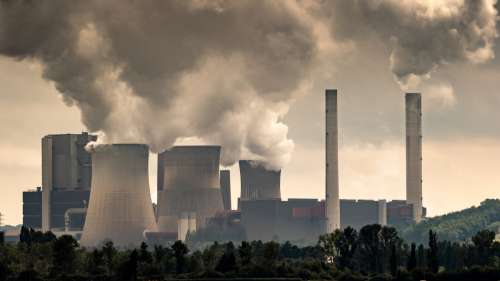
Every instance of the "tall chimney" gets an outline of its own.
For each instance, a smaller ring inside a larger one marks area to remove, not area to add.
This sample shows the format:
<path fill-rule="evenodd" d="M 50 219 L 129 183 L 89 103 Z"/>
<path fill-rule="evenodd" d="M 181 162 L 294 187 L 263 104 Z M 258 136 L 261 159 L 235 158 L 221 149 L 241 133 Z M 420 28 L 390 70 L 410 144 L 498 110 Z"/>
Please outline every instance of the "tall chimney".
<path fill-rule="evenodd" d="M 326 103 L 326 194 L 325 198 L 326 208 L 326 221 L 327 219 L 326 230 L 329 233 L 340 228 L 340 208 L 339 193 L 338 170 L 338 132 L 337 109 L 337 89 L 327 89 L 325 93 Z"/>
<path fill-rule="evenodd" d="M 405 98 L 406 106 L 406 202 L 413 205 L 413 217 L 416 222 L 420 221 L 422 217 L 422 122 L 421 124 L 422 112 L 421 97 L 420 93 L 407 93 Z"/>

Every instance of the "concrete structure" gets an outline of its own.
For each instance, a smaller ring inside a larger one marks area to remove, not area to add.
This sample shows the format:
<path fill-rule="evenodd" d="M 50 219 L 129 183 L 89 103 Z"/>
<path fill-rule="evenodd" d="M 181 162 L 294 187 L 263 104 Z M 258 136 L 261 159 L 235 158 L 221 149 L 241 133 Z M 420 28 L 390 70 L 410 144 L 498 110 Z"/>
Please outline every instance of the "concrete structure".
<path fill-rule="evenodd" d="M 329 233 L 340 228 L 340 207 L 339 194 L 338 163 L 338 131 L 337 108 L 337 89 L 327 89 L 325 93 L 325 99 L 326 149 L 326 192 L 325 196 L 326 206 L 326 214 L 327 222 L 326 231 Z"/>
<path fill-rule="evenodd" d="M 422 110 L 421 95 L 418 93 L 407 93 L 405 97 L 406 107 L 406 202 L 413 205 L 413 219 L 418 223 L 422 217 L 422 146 L 422 124 L 421 120 L 422 116 Z"/>
<path fill-rule="evenodd" d="M 189 232 L 189 221 L 188 214 L 187 212 L 183 212 L 180 216 L 177 222 L 178 229 L 177 232 L 178 236 L 177 239 L 183 241 L 187 240 L 186 239 L 186 237 Z"/>
<path fill-rule="evenodd" d="M 281 199 L 280 186 L 280 180 L 281 170 L 275 171 L 268 170 L 256 162 L 248 160 L 240 160 L 239 163 L 241 183 L 241 190 L 240 201 L 247 200 L 252 200 Z"/>
<path fill-rule="evenodd" d="M 221 170 L 220 173 L 220 182 L 221 192 L 224 210 L 231 210 L 231 193 L 230 174 L 230 170 Z"/>
<path fill-rule="evenodd" d="M 85 150 L 85 146 L 88 142 L 96 140 L 96 136 L 90 135 L 85 132 L 81 134 L 68 134 L 48 135 L 42 138 L 42 230 L 47 231 L 56 228 L 64 228 L 64 216 L 65 208 L 79 208 L 83 207 L 83 200 L 88 199 L 90 191 L 91 175 L 91 164 L 92 162 L 90 154 Z M 56 207 L 57 211 L 53 212 L 54 204 L 52 198 L 54 196 L 58 197 L 60 201 Z M 65 206 L 65 198 L 71 198 L 79 201 L 77 202 L 73 201 Z M 57 196 L 55 192 L 64 192 L 64 195 Z M 73 192 L 79 193 L 76 195 L 72 195 Z"/>
<path fill-rule="evenodd" d="M 65 232 L 80 231 L 82 231 L 85 223 L 87 208 L 69 208 L 71 209 L 67 209 L 64 215 L 65 223 Z"/>
<path fill-rule="evenodd" d="M 87 247 L 95 247 L 104 240 L 110 239 L 119 247 L 137 246 L 145 239 L 144 234 L 147 230 L 152 232 L 157 230 L 149 189 L 148 172 L 148 146 L 140 144 L 115 144 L 98 146 L 92 153 L 93 160 L 92 169 L 92 187 L 85 225 L 80 244 Z"/>
<path fill-rule="evenodd" d="M 223 210 L 223 205 L 220 187 L 219 169 L 220 155 L 220 146 L 176 146 L 162 153 L 158 157 L 158 167 L 164 169 L 158 172 L 159 175 L 163 175 L 163 180 L 159 181 L 158 190 L 158 223 L 160 231 L 165 232 L 173 232 L 178 230 L 177 221 L 182 213 L 187 212 L 196 212 L 196 224 L 198 228 L 204 226 L 207 218 L 212 216 L 218 211 Z"/>
<path fill-rule="evenodd" d="M 40 186 L 36 190 L 23 192 L 23 225 L 30 228 L 36 229 L 38 230 L 42 228 L 42 192 Z"/>
<path fill-rule="evenodd" d="M 340 201 L 341 227 L 345 228 L 349 226 L 358 230 L 364 226 L 371 224 L 387 225 L 387 209 L 386 200 L 354 200 L 342 199 Z"/>
<path fill-rule="evenodd" d="M 290 241 L 303 244 L 312 244 L 316 243 L 319 236 L 325 232 L 324 202 L 313 199 L 290 199 L 287 201 L 282 201 L 278 199 L 270 199 L 266 200 L 244 200 L 240 201 L 241 215 L 241 224 L 244 228 L 246 232 L 246 240 L 257 240 L 268 241 L 272 240 L 283 241 Z"/>

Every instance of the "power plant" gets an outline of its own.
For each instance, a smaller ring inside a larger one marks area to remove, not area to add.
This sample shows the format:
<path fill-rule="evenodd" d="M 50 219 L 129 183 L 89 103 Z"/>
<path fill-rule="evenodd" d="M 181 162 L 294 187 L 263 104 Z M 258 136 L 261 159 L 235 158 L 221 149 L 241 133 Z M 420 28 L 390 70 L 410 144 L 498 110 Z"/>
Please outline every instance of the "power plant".
<path fill-rule="evenodd" d="M 241 194 L 240 201 L 249 200 L 276 199 L 281 199 L 280 182 L 281 170 L 275 171 L 268 170 L 259 163 L 255 161 L 245 160 L 240 160 L 239 163 L 241 183 Z"/>
<path fill-rule="evenodd" d="M 98 145 L 92 148 L 90 153 L 85 150 L 87 143 L 96 140 L 96 136 L 85 133 L 79 134 L 49 135 L 42 138 L 42 186 L 32 191 L 23 192 L 23 225 L 59 234 L 73 234 L 85 247 L 95 247 L 105 240 L 110 239 L 119 247 L 136 246 L 144 241 L 155 244 L 169 243 L 176 240 L 202 239 L 243 240 L 273 240 L 315 243 L 318 235 L 350 226 L 358 229 L 367 224 L 396 225 L 421 221 L 427 212 L 422 203 L 422 115 L 421 94 L 408 92 L 405 96 L 406 120 L 406 200 L 384 200 L 340 199 L 339 191 L 338 116 L 338 90 L 328 88 L 325 92 L 325 200 L 298 198 L 281 199 L 281 170 L 266 170 L 264 163 L 254 160 L 239 160 L 241 190 L 237 208 L 233 210 L 231 204 L 231 174 L 229 170 L 220 170 L 221 146 L 175 146 L 158 154 L 157 171 L 157 206 L 153 208 L 149 187 L 148 172 L 148 146 L 141 144 L 114 144 Z"/>
<path fill-rule="evenodd" d="M 114 144 L 97 146 L 92 153 L 93 160 L 92 167 L 93 174 L 91 194 L 81 241 L 81 245 L 88 247 L 94 247 L 103 241 L 109 239 L 119 246 L 126 247 L 132 245 L 137 246 L 142 242 L 146 240 L 145 235 L 146 231 L 155 232 L 157 228 L 150 195 L 148 176 L 148 161 L 149 149 L 147 145 L 137 144 Z"/>
<path fill-rule="evenodd" d="M 220 186 L 220 177 L 219 173 L 220 159 L 220 146 L 176 146 L 159 154 L 158 159 L 158 165 L 162 170 L 157 173 L 163 175 L 163 180 L 159 181 L 158 190 L 158 223 L 160 231 L 165 232 L 173 232 L 177 230 L 177 222 L 182 213 L 196 213 L 196 224 L 198 228 L 205 225 L 206 219 L 223 210 L 223 204 Z"/>

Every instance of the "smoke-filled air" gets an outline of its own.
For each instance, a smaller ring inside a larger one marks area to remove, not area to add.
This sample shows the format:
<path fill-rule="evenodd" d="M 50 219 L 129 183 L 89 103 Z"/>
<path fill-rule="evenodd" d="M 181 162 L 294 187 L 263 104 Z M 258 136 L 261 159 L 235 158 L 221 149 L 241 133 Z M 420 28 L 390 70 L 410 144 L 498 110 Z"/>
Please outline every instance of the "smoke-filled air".
<path fill-rule="evenodd" d="M 314 82 L 314 65 L 328 58 L 324 40 L 338 43 L 366 41 L 366 28 L 387 45 L 391 70 L 403 88 L 413 87 L 442 65 L 459 62 L 482 63 L 494 57 L 493 42 L 497 35 L 497 12 L 494 0 L 388 1 L 207 1 L 200 0 L 180 1 L 12 1 L 0 1 L 0 54 L 19 60 L 31 60 L 43 65 L 43 77 L 53 83 L 67 105 L 79 107 L 82 121 L 89 131 L 100 133 L 100 142 L 139 142 L 148 144 L 153 152 L 159 152 L 186 138 L 195 138 L 205 143 L 222 144 L 222 165 L 230 165 L 241 158 L 263 161 L 268 169 L 279 169 L 290 160 L 294 146 L 283 118 L 296 98 L 307 98 L 308 85 Z M 320 30 L 327 30 L 328 37 Z"/>

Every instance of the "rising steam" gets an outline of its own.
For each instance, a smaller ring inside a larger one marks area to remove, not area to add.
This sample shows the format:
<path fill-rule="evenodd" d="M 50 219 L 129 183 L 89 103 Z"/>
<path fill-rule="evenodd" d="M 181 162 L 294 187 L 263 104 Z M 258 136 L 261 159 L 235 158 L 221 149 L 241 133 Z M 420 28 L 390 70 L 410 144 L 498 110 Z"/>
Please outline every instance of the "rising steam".
<path fill-rule="evenodd" d="M 440 65 L 460 61 L 483 62 L 493 57 L 492 45 L 496 35 L 496 11 L 492 0 L 438 1 L 296 1 L 205 1 L 201 0 L 183 1 L 100 1 L 96 0 L 78 1 L 7 1 L 0 2 L 0 54 L 17 59 L 31 59 L 42 63 L 44 78 L 53 82 L 67 104 L 77 106 L 81 112 L 82 121 L 89 131 L 101 133 L 100 142 L 145 142 L 156 152 L 164 150 L 180 139 L 194 137 L 209 143 L 222 145 L 222 164 L 229 165 L 242 158 L 263 161 L 267 168 L 279 169 L 289 160 L 294 144 L 287 136 L 288 127 L 281 121 L 296 94 L 307 81 L 315 62 L 322 57 L 317 50 L 321 40 L 315 27 L 322 25 L 330 27 L 335 40 L 361 41 L 367 33 L 373 33 L 391 44 L 390 66 L 395 76 L 402 85 L 429 74 Z M 322 16 L 312 15 L 319 10 Z"/>

